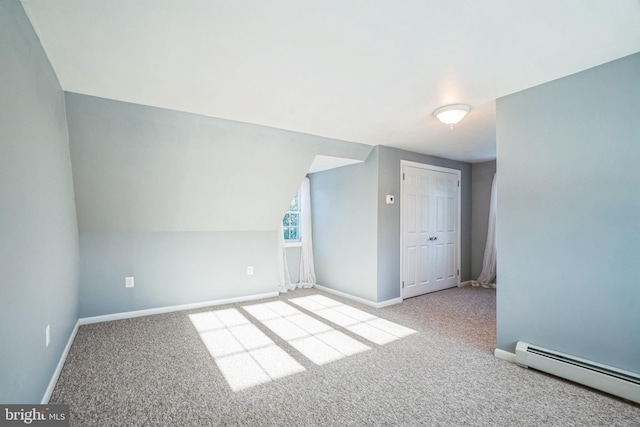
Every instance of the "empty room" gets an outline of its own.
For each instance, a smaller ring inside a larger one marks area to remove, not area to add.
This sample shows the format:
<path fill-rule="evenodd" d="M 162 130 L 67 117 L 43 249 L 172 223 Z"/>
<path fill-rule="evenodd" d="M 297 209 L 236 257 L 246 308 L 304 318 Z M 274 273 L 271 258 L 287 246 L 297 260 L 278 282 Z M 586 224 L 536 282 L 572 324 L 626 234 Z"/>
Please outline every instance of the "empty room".
<path fill-rule="evenodd" d="M 640 287 L 637 282 L 640 247 L 640 0 L 447 1 L 401 1 L 4 0 L 0 2 L 0 425 L 144 426 L 543 425 L 640 425 Z"/>

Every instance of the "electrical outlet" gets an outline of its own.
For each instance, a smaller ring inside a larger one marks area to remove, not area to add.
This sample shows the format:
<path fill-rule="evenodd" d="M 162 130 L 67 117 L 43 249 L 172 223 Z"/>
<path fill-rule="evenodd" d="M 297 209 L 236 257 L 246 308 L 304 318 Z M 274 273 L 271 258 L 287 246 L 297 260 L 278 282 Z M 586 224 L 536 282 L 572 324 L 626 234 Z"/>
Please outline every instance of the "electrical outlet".
<path fill-rule="evenodd" d="M 47 325 L 45 331 L 45 347 L 48 347 L 50 343 L 50 325 Z"/>
<path fill-rule="evenodd" d="M 126 288 L 130 288 L 134 287 L 134 277 L 126 277 L 125 280 L 125 286 Z"/>
<path fill-rule="evenodd" d="M 253 266 L 248 266 L 247 269 L 247 275 L 251 276 L 252 274 L 253 276 Z"/>

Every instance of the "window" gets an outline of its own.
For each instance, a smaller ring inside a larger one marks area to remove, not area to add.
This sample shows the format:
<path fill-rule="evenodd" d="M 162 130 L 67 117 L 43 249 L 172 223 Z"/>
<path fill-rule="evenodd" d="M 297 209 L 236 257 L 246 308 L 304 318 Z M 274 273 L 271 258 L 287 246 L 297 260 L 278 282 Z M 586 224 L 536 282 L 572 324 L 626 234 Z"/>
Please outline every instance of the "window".
<path fill-rule="evenodd" d="M 284 233 L 284 243 L 297 243 L 301 242 L 300 225 L 300 191 L 298 190 L 287 211 L 282 220 Z"/>

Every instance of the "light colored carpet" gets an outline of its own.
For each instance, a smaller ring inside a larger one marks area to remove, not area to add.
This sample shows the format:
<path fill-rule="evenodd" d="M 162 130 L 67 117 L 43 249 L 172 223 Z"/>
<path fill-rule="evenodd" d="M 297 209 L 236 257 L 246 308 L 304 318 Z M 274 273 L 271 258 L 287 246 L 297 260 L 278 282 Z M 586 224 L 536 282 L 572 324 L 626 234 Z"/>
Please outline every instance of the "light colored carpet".
<path fill-rule="evenodd" d="M 281 301 L 319 294 L 416 331 L 412 334 L 383 345 L 377 344 L 296 304 L 287 304 L 370 348 L 322 365 L 311 361 L 280 336 L 240 307 L 257 303 L 252 302 L 89 325 L 80 327 L 50 402 L 70 404 L 72 424 L 76 426 L 345 426 L 412 426 L 416 425 L 462 426 L 640 426 L 640 407 L 602 393 L 497 359 L 493 355 L 495 344 L 495 289 L 455 288 L 410 299 L 401 304 L 381 309 L 375 309 L 314 290 L 298 290 L 268 301 Z M 237 391 L 232 390 L 207 347 L 216 343 L 204 343 L 188 315 L 230 308 L 238 310 L 262 333 L 305 369 L 300 372 Z"/>

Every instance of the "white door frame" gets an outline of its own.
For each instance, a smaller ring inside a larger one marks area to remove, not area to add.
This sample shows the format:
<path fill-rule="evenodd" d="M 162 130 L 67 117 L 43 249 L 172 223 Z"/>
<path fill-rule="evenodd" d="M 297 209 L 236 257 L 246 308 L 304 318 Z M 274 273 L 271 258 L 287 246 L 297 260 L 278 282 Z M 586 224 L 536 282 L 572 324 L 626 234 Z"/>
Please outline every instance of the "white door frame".
<path fill-rule="evenodd" d="M 404 263 L 403 255 L 404 249 L 404 225 L 403 216 L 405 207 L 403 198 L 404 190 L 404 181 L 403 177 L 404 171 L 404 167 L 406 166 L 435 171 L 449 173 L 457 175 L 458 182 L 457 197 L 457 231 L 457 250 L 456 259 L 457 281 L 458 287 L 460 284 L 460 264 L 461 248 L 460 244 L 461 238 L 461 190 L 462 186 L 461 177 L 461 170 L 432 165 L 424 163 L 420 163 L 401 159 L 400 176 L 401 189 L 400 194 L 400 275 L 399 281 L 400 293 L 400 298 L 404 299 L 403 295 Z"/>

